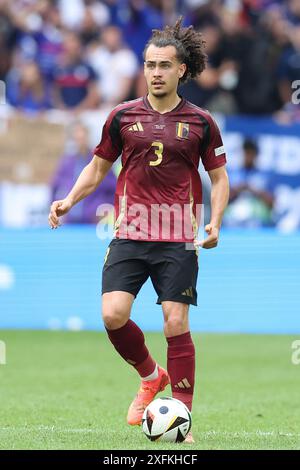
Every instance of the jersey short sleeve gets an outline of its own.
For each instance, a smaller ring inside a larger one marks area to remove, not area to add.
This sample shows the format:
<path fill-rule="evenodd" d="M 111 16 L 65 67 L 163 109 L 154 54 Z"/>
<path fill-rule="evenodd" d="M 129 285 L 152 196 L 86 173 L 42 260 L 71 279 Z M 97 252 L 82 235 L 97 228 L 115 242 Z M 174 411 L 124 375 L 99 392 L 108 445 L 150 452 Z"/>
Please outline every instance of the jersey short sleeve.
<path fill-rule="evenodd" d="M 102 132 L 101 140 L 94 150 L 94 154 L 104 159 L 109 161 L 114 162 L 122 152 L 122 141 L 120 133 L 120 113 L 117 112 L 117 110 L 113 110 L 109 115 L 103 127 Z"/>
<path fill-rule="evenodd" d="M 207 126 L 204 140 L 203 149 L 201 156 L 202 162 L 206 171 L 209 171 L 220 167 L 226 165 L 226 159 L 225 150 L 219 128 L 217 124 L 211 115 L 207 115 Z"/>

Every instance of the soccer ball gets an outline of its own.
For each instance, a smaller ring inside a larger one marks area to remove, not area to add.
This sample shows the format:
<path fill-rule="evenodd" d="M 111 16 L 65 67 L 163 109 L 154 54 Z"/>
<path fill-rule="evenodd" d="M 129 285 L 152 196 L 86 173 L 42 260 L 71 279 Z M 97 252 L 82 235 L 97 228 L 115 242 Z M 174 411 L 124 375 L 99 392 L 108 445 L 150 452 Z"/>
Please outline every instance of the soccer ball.
<path fill-rule="evenodd" d="M 161 398 L 158 398 L 151 402 L 146 408 L 143 414 L 142 421 L 142 429 L 144 433 L 151 441 L 168 442 L 182 442 L 191 428 L 192 421 L 191 418 L 191 414 L 186 405 L 179 400 L 169 397 L 165 397 Z"/>

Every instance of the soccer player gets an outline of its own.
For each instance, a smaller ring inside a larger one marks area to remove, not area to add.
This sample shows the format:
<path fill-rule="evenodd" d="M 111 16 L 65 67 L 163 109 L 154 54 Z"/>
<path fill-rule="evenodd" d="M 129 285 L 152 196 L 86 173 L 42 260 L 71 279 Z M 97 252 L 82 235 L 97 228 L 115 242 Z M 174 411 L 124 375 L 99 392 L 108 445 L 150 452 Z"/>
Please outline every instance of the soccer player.
<path fill-rule="evenodd" d="M 128 411 L 127 420 L 130 425 L 140 425 L 145 407 L 170 383 L 173 397 L 182 401 L 191 411 L 194 390 L 195 362 L 195 349 L 190 332 L 188 315 L 190 304 L 197 305 L 196 285 L 198 270 L 197 245 L 209 249 L 217 246 L 223 214 L 228 201 L 229 189 L 224 148 L 218 127 L 209 112 L 193 105 L 177 94 L 178 84 L 195 77 L 204 70 L 206 62 L 203 36 L 192 27 L 183 28 L 181 17 L 172 28 L 167 26 L 164 30 L 155 30 L 144 51 L 144 69 L 148 92 L 146 96 L 119 105 L 111 111 L 103 128 L 101 141 L 96 148 L 94 157 L 82 172 L 70 193 L 62 200 L 52 202 L 48 221 L 53 229 L 59 226 L 59 217 L 65 214 L 79 201 L 97 188 L 118 156 L 122 154 L 122 169 L 118 178 L 115 201 L 115 236 L 109 245 L 103 269 L 102 288 L 102 316 L 109 339 L 122 358 L 135 368 L 141 378 L 141 386 Z M 167 371 L 157 364 L 147 348 L 143 332 L 130 318 L 132 304 L 140 289 L 149 276 L 158 296 L 157 303 L 162 305 L 164 320 L 164 332 L 167 342 Z M 205 228 L 207 236 L 203 241 L 197 241 L 197 226 L 202 194 L 198 167 L 200 156 L 212 182 L 211 199 L 211 221 Z M 191 433 L 186 437 L 186 442 L 194 442 Z"/>

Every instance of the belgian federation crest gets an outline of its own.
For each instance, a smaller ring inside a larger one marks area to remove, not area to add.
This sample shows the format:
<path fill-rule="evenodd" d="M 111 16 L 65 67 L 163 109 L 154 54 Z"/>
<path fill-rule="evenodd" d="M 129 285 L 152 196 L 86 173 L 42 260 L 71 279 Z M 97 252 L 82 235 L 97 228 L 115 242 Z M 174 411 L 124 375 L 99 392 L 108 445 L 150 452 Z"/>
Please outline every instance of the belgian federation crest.
<path fill-rule="evenodd" d="M 176 133 L 177 137 L 184 139 L 188 139 L 189 137 L 189 125 L 188 123 L 178 122 L 176 124 Z"/>

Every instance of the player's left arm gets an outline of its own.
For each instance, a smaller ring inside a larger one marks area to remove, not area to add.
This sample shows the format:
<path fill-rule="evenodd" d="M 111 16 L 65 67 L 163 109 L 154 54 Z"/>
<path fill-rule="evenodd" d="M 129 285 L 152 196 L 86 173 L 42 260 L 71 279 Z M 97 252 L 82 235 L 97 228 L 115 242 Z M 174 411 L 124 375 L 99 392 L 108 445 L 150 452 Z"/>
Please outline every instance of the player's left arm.
<path fill-rule="evenodd" d="M 209 224 L 205 225 L 205 230 L 208 235 L 205 239 L 196 243 L 203 248 L 209 249 L 217 246 L 219 238 L 219 234 L 221 226 L 223 215 L 229 200 L 229 181 L 225 165 L 208 171 L 212 185 L 211 190 L 211 218 Z"/>

